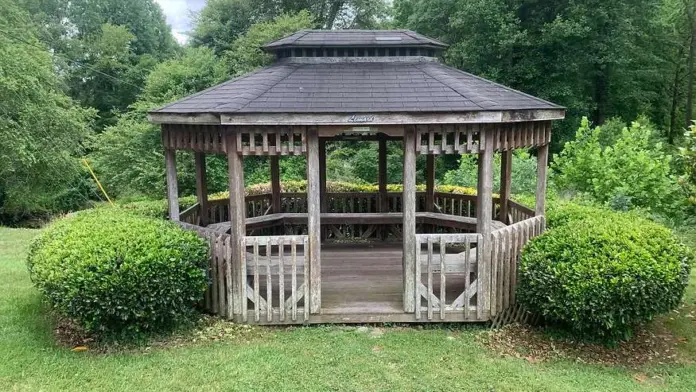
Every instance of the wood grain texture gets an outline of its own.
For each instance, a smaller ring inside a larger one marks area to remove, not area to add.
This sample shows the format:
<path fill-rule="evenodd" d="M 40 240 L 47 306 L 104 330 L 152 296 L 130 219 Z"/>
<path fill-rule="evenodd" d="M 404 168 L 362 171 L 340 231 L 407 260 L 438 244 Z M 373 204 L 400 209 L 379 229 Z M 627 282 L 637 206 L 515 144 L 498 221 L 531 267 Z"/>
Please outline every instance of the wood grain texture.
<path fill-rule="evenodd" d="M 431 154 L 426 156 L 426 170 L 425 174 L 426 178 L 426 201 L 425 212 L 435 212 L 435 156 Z"/>
<path fill-rule="evenodd" d="M 175 221 L 179 221 L 180 215 L 178 197 L 177 169 L 176 166 L 176 151 L 173 149 L 166 149 L 165 152 L 166 179 L 167 183 L 167 193 L 169 216 L 170 220 Z"/>
<path fill-rule="evenodd" d="M 208 195 L 207 184 L 206 161 L 205 153 L 199 152 L 194 153 L 194 160 L 196 176 L 196 191 L 197 201 L 200 207 L 199 218 L 199 224 L 204 227 L 208 222 Z"/>
<path fill-rule="evenodd" d="M 278 213 L 282 212 L 281 207 L 281 188 L 280 177 L 279 156 L 271 156 L 270 159 L 271 188 L 271 204 L 273 213 Z"/>
<path fill-rule="evenodd" d="M 307 174 L 308 236 L 309 252 L 310 280 L 310 313 L 319 313 L 321 310 L 321 227 L 319 157 L 319 140 L 316 128 L 308 128 L 306 141 L 307 151 Z"/>
<path fill-rule="evenodd" d="M 547 169 L 548 161 L 549 145 L 546 144 L 539 147 L 537 151 L 537 186 L 536 190 L 535 213 L 536 216 L 540 216 L 545 214 L 545 202 L 547 182 Z"/>
<path fill-rule="evenodd" d="M 415 312 L 415 307 L 413 300 L 413 294 L 416 289 L 414 275 L 415 271 L 416 247 L 416 146 L 416 136 L 414 127 L 407 127 L 404 134 L 403 147 L 404 154 L 403 161 L 403 194 L 402 198 L 403 210 L 403 221 L 402 225 L 403 235 L 403 274 L 404 290 L 403 299 L 405 312 Z"/>
<path fill-rule="evenodd" d="M 231 281 L 228 289 L 229 293 L 233 300 L 230 303 L 231 308 L 228 314 L 241 314 L 241 303 L 246 297 L 246 286 L 245 282 L 246 276 L 242 274 L 242 267 L 243 261 L 242 256 L 241 241 L 246 233 L 245 220 L 246 213 L 245 209 L 243 157 L 239 154 L 236 144 L 238 138 L 231 137 L 227 137 L 228 180 L 229 190 L 229 209 L 231 244 L 231 252 L 227 269 L 227 275 Z"/>
<path fill-rule="evenodd" d="M 506 150 L 501 153 L 501 169 L 500 192 L 499 190 L 500 198 L 500 215 L 497 219 L 506 224 L 510 224 L 509 217 L 509 202 L 511 195 L 511 183 L 513 154 L 512 150 Z"/>

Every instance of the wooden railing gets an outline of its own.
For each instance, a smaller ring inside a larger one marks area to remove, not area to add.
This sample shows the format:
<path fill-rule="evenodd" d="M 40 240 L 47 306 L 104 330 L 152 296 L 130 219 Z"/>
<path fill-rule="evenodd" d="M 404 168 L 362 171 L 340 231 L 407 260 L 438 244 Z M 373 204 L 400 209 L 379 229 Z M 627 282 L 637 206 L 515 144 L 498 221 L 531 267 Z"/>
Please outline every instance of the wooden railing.
<path fill-rule="evenodd" d="M 182 222 L 187 223 L 192 225 L 201 226 L 200 215 L 200 204 L 196 203 L 182 212 L 180 214 L 179 220 Z"/>
<path fill-rule="evenodd" d="M 307 204 L 307 193 L 281 193 L 281 209 L 283 212 L 294 213 L 306 213 L 308 209 Z"/>
<path fill-rule="evenodd" d="M 213 314 L 217 314 L 223 317 L 231 318 L 232 314 L 231 295 L 231 265 L 229 260 L 231 253 L 230 243 L 231 239 L 231 235 L 218 232 L 195 225 L 183 222 L 178 223 L 185 229 L 195 231 L 200 237 L 204 238 L 208 241 L 210 248 L 210 253 L 207 273 L 209 280 L 209 284 L 204 295 L 203 306 L 205 310 Z"/>
<path fill-rule="evenodd" d="M 291 321 L 297 321 L 299 311 L 304 319 L 308 321 L 309 313 L 308 299 L 309 295 L 309 264 L 306 256 L 308 236 L 248 236 L 242 238 L 241 247 L 244 251 L 246 262 L 242 264 L 242 274 L 249 277 L 246 287 L 246 296 L 253 304 L 253 317 L 256 322 L 260 322 L 263 315 L 267 323 L 276 320 L 281 322 L 285 321 L 288 313 Z M 242 303 L 242 312 L 243 322 L 247 321 L 247 303 L 245 299 Z M 290 278 L 289 294 L 285 286 L 288 273 Z M 261 275 L 265 277 L 263 284 L 266 293 L 262 294 L 262 282 Z M 289 247 L 289 253 L 286 253 L 286 247 Z M 302 248 L 298 254 L 298 247 Z"/>
<path fill-rule="evenodd" d="M 477 294 L 483 292 L 482 281 L 479 277 L 483 276 L 485 264 L 483 254 L 483 237 L 479 234 L 417 234 L 416 239 L 416 246 L 417 258 L 415 266 L 415 280 L 416 288 L 415 297 L 416 319 L 421 319 L 424 311 L 428 320 L 432 320 L 435 313 L 439 314 L 439 320 L 447 321 L 447 314 L 454 312 L 463 312 L 464 320 L 481 320 L 486 316 L 484 308 L 485 304 Z M 447 292 L 453 292 L 457 295 L 448 303 L 447 299 Z M 448 248 L 455 249 L 455 253 L 447 254 Z M 438 253 L 434 253 L 434 246 L 438 246 Z M 422 306 L 423 297 L 426 301 L 426 307 Z M 423 274 L 426 274 L 426 283 L 423 283 Z"/>
<path fill-rule="evenodd" d="M 523 205 L 515 202 L 509 199 L 508 203 L 510 216 L 511 218 L 510 224 L 518 223 L 534 217 L 536 212 L 534 210 Z"/>
<path fill-rule="evenodd" d="M 469 217 L 476 217 L 477 196 L 473 195 L 439 192 L 435 192 L 435 202 L 436 208 L 439 212 L 451 215 Z M 494 217 L 498 216 L 500 209 L 500 198 L 494 196 L 493 201 L 493 210 L 492 212 Z"/>
<path fill-rule="evenodd" d="M 491 296 L 490 303 L 491 319 L 500 314 L 507 314 L 503 317 L 509 317 L 509 310 L 514 308 L 516 302 L 515 293 L 517 281 L 517 267 L 523 247 L 533 238 L 542 234 L 545 229 L 545 216 L 536 216 L 492 232 L 491 237 L 491 269 L 490 273 L 491 279 Z"/>
<path fill-rule="evenodd" d="M 340 241 L 389 240 L 397 240 L 401 238 L 400 227 L 392 225 L 388 227 L 376 227 L 372 224 L 353 224 L 322 228 L 323 239 Z M 327 213 L 374 213 L 381 212 L 380 194 L 376 192 L 331 192 L 326 194 Z M 435 211 L 449 215 L 476 218 L 476 196 L 441 192 L 435 192 Z M 272 213 L 272 198 L 270 193 L 246 196 L 246 218 L 260 217 Z M 307 213 L 307 193 L 281 193 L 281 213 Z M 229 222 L 229 201 L 225 199 L 208 201 L 207 224 Z M 516 223 L 534 217 L 534 210 L 509 200 L 509 213 L 510 223 Z M 280 228 L 276 227 L 248 232 L 248 235 L 299 235 L 306 234 L 306 227 L 301 226 Z M 202 211 L 197 203 L 180 214 L 180 220 L 187 223 L 200 226 Z M 387 192 L 386 197 L 387 212 L 402 212 L 402 192 Z M 429 225 L 425 227 L 420 227 L 419 232 L 442 233 L 458 233 L 462 231 Z M 426 192 L 417 192 L 417 212 L 426 212 Z M 493 201 L 493 216 L 500 220 L 500 199 L 496 197 Z"/>
<path fill-rule="evenodd" d="M 248 218 L 262 216 L 266 215 L 270 213 L 272 208 L 272 199 L 271 194 L 260 194 L 256 195 L 245 196 L 246 208 L 246 217 Z"/>

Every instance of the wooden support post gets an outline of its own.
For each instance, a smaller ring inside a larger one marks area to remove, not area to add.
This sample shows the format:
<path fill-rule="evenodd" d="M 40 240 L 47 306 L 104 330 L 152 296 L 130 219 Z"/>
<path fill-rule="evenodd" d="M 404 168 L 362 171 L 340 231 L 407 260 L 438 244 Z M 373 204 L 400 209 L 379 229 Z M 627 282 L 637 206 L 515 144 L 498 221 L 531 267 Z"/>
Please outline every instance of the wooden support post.
<path fill-rule="evenodd" d="M 403 267 L 404 311 L 410 313 L 415 312 L 415 300 L 414 296 L 415 290 L 416 234 L 416 222 L 415 218 L 416 210 L 416 172 L 415 127 L 408 127 L 404 130 L 403 149 L 404 153 L 403 164 L 403 192 L 402 196 L 403 212 Z"/>
<path fill-rule="evenodd" d="M 538 147 L 537 154 L 537 184 L 535 206 L 535 216 L 540 216 L 545 214 L 545 201 L 547 181 L 547 171 L 549 147 L 548 143 Z"/>
<path fill-rule="evenodd" d="M 179 221 L 180 217 L 180 212 L 179 208 L 178 195 L 177 170 L 176 165 L 176 150 L 167 148 L 165 151 L 166 177 L 167 185 L 167 194 L 170 220 L 175 221 Z"/>
<path fill-rule="evenodd" d="M 307 191 L 308 213 L 308 237 L 310 276 L 310 296 L 309 300 L 310 310 L 313 314 L 320 313 L 321 305 L 321 260 L 320 256 L 321 240 L 320 231 L 321 227 L 320 222 L 320 185 L 319 142 L 317 129 L 313 127 L 307 127 Z"/>
<path fill-rule="evenodd" d="M 194 156 L 195 161 L 196 183 L 196 190 L 197 200 L 200 210 L 199 217 L 201 226 L 206 226 L 208 223 L 208 199 L 207 184 L 206 161 L 205 153 L 200 152 L 196 152 Z"/>
<path fill-rule="evenodd" d="M 501 206 L 500 211 L 500 216 L 499 220 L 506 224 L 510 224 L 508 217 L 509 213 L 509 201 L 511 194 L 511 175 L 513 154 L 512 150 L 507 150 L 502 152 L 501 172 L 500 191 L 499 189 Z"/>
<path fill-rule="evenodd" d="M 245 210 L 243 156 L 237 152 L 237 139 L 234 128 L 229 127 L 225 135 L 227 148 L 229 193 L 229 214 L 231 230 L 230 248 L 231 252 L 226 268 L 228 307 L 226 313 L 229 319 L 233 314 L 241 316 L 242 308 L 242 301 L 246 301 L 246 276 L 242 276 L 242 263 L 246 263 L 241 246 L 242 237 L 246 236 L 245 220 L 246 212 Z"/>
<path fill-rule="evenodd" d="M 327 187 L 326 180 L 326 141 L 319 138 L 319 158 L 320 198 L 321 212 L 328 212 L 328 201 L 326 197 L 326 191 Z"/>
<path fill-rule="evenodd" d="M 378 142 L 379 143 L 378 156 L 378 180 L 379 202 L 379 212 L 388 212 L 387 177 L 387 140 L 384 138 L 380 138 Z"/>
<path fill-rule="evenodd" d="M 492 214 L 492 174 L 493 152 L 492 128 L 486 126 L 480 134 L 480 143 L 482 143 L 482 148 L 479 153 L 478 166 L 477 203 L 476 209 L 477 221 L 477 232 L 481 234 L 483 239 L 482 248 L 483 263 L 479 262 L 478 272 L 477 317 L 482 320 L 484 310 L 489 310 L 491 292 L 490 290 L 491 282 L 490 282 L 492 238 L 491 234 Z"/>
<path fill-rule="evenodd" d="M 273 213 L 282 213 L 281 208 L 281 186 L 280 179 L 279 158 L 278 154 L 270 157 L 271 190 L 271 205 Z"/>
<path fill-rule="evenodd" d="M 426 154 L 426 181 L 425 212 L 435 212 L 435 196 L 434 198 L 435 190 L 435 156 L 432 154 Z"/>

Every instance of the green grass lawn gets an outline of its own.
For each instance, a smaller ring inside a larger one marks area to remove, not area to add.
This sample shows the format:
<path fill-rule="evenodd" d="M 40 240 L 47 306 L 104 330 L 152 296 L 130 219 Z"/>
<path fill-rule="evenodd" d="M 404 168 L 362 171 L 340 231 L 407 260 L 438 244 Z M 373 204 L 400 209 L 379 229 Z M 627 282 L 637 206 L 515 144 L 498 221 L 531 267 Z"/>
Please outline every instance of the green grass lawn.
<path fill-rule="evenodd" d="M 379 337 L 342 326 L 270 329 L 259 338 L 247 339 L 242 338 L 111 354 L 76 353 L 55 344 L 52 333 L 53 321 L 29 279 L 25 263 L 27 245 L 37 231 L 0 228 L 0 391 L 69 390 L 187 391 L 250 390 L 383 390 L 562 391 L 628 391 L 657 390 L 696 391 L 696 365 L 653 365 L 637 370 L 576 363 L 567 359 L 533 363 L 521 359 L 498 356 L 476 342 L 477 335 L 485 332 L 481 329 L 452 330 L 386 327 Z M 695 310 L 696 289 L 691 285 L 684 309 L 667 317 L 666 324 L 676 334 L 687 339 L 680 347 L 681 352 L 696 359 L 696 324 L 689 315 Z M 636 374 L 647 375 L 647 381 Z"/>

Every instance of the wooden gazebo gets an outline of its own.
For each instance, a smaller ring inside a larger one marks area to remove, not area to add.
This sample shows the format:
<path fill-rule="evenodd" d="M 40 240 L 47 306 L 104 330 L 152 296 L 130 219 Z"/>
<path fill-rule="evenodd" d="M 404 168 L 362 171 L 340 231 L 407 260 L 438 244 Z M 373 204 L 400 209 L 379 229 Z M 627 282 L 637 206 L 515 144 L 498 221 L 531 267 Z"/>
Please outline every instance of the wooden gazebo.
<path fill-rule="evenodd" d="M 275 64 L 188 97 L 150 113 L 150 120 L 162 125 L 162 138 L 165 149 L 170 218 L 211 241 L 210 284 L 204 303 L 209 311 L 239 322 L 273 324 L 300 323 L 486 321 L 517 316 L 515 304 L 516 262 L 524 243 L 544 230 L 544 206 L 547 162 L 552 120 L 564 118 L 564 108 L 441 64 L 438 58 L 445 44 L 410 31 L 327 31 L 304 30 L 263 47 L 276 56 Z M 379 191 L 375 193 L 326 193 L 326 142 L 346 138 L 379 142 Z M 441 154 L 478 154 L 477 196 L 435 192 L 434 157 Z M 534 147 L 537 151 L 538 165 L 536 204 L 532 210 L 510 200 L 510 181 L 513 149 Z M 179 212 L 175 150 L 195 152 L 198 203 L 185 211 Z M 229 200 L 209 201 L 206 188 L 205 154 L 227 155 L 229 172 Z M 271 193 L 245 196 L 243 164 L 245 156 L 269 156 L 272 182 Z M 283 155 L 307 156 L 307 193 L 282 193 L 278 158 Z M 391 139 L 403 144 L 403 192 L 386 192 L 387 143 Z M 498 198 L 492 194 L 493 153 L 502 152 L 501 185 Z M 425 192 L 416 191 L 416 155 L 427 155 Z"/>

